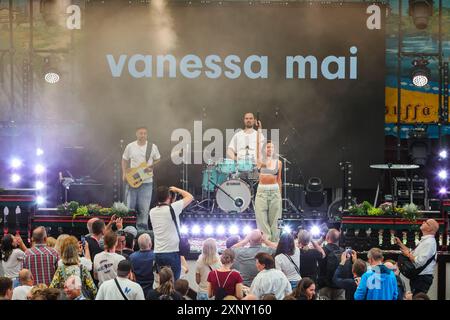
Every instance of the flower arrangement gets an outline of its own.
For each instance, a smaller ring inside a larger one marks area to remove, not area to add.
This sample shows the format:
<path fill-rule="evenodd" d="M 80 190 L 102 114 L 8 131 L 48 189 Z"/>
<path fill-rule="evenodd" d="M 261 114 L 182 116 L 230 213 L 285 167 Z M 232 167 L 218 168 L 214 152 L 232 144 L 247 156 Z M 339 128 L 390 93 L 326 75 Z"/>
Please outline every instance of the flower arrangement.
<path fill-rule="evenodd" d="M 111 208 L 103 207 L 97 204 L 80 205 L 77 201 L 70 201 L 72 202 L 60 204 L 57 208 L 58 212 L 67 214 L 71 214 L 74 219 L 78 216 L 89 216 L 106 215 L 108 216 L 115 215 L 118 217 L 123 217 L 132 215 L 133 211 L 128 208 L 124 203 L 119 202 L 115 202 Z"/>
<path fill-rule="evenodd" d="M 382 203 L 378 208 L 371 205 L 367 200 L 361 203 L 349 208 L 350 215 L 365 216 L 374 216 L 393 215 L 400 216 L 405 219 L 412 221 L 415 221 L 416 219 L 421 217 L 421 213 L 418 210 L 417 206 L 413 203 L 407 204 L 402 207 L 394 207 L 393 209 L 392 203 L 388 202 Z"/>

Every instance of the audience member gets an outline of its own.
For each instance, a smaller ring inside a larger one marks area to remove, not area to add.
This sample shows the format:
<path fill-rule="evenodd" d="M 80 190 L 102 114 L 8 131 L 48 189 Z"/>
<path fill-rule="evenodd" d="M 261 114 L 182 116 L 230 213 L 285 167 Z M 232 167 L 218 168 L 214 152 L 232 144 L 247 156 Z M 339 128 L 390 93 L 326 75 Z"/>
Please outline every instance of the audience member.
<path fill-rule="evenodd" d="M 354 294 L 360 281 L 363 274 L 367 271 L 367 267 L 365 262 L 361 259 L 357 259 L 357 254 L 353 249 L 350 257 L 348 252 L 342 253 L 340 263 L 335 273 L 333 278 L 333 282 L 336 286 L 345 290 L 345 300 L 354 300 Z M 350 258 L 352 262 L 352 276 L 348 278 L 346 268 L 347 262 Z"/>
<path fill-rule="evenodd" d="M 101 245 L 101 241 L 103 241 L 103 236 L 105 232 L 105 225 L 104 221 L 100 219 L 97 219 L 93 221 L 92 226 L 92 233 L 91 235 L 86 237 L 86 242 L 88 243 L 90 255 L 92 262 L 94 262 L 95 256 L 100 253 L 102 253 L 104 249 L 103 245 Z"/>
<path fill-rule="evenodd" d="M 180 251 L 179 216 L 183 209 L 193 201 L 193 196 L 188 192 L 175 187 L 161 186 L 157 188 L 157 196 L 158 206 L 150 210 L 150 218 L 153 229 L 155 240 L 154 250 L 156 263 L 159 268 L 163 266 L 170 266 L 175 276 L 175 280 L 180 277 L 181 269 Z M 183 199 L 176 201 L 174 193 L 180 193 Z"/>
<path fill-rule="evenodd" d="M 434 270 L 436 265 L 437 245 L 435 237 L 439 229 L 439 225 L 437 221 L 433 219 L 428 219 L 422 223 L 420 229 L 422 233 L 422 237 L 416 248 L 412 251 L 402 243 L 400 239 L 396 237 L 396 243 L 399 245 L 403 255 L 407 257 L 414 265 L 416 269 L 422 270 L 419 274 L 410 280 L 410 284 L 411 290 L 414 295 L 420 292 L 427 293 L 433 281 Z"/>
<path fill-rule="evenodd" d="M 189 283 L 187 280 L 183 279 L 179 279 L 175 281 L 174 286 L 175 291 L 180 294 L 183 298 L 183 300 L 190 300 L 187 296 L 187 295 L 189 291 Z"/>
<path fill-rule="evenodd" d="M 47 246 L 53 248 L 55 247 L 56 243 L 56 239 L 53 237 L 48 237 L 46 243 Z"/>
<path fill-rule="evenodd" d="M 340 258 L 344 250 L 339 247 L 340 232 L 335 229 L 330 229 L 326 236 L 326 244 L 323 248 L 325 254 L 325 258 L 319 261 L 319 275 L 318 279 L 319 291 L 319 295 L 324 298 L 330 300 L 345 300 L 345 290 L 337 287 L 333 282 L 333 278 L 336 270 L 339 264 Z"/>
<path fill-rule="evenodd" d="M 27 300 L 27 296 L 31 289 L 34 281 L 31 272 L 27 269 L 22 269 L 19 274 L 19 277 L 20 285 L 13 290 L 12 300 Z"/>
<path fill-rule="evenodd" d="M 398 297 L 398 292 L 397 281 L 394 273 L 385 266 L 383 264 L 383 256 L 382 251 L 378 248 L 371 248 L 368 253 L 368 261 L 371 267 L 368 271 L 364 273 L 361 279 L 354 295 L 354 300 L 396 300 Z"/>
<path fill-rule="evenodd" d="M 262 295 L 260 300 L 277 300 L 276 296 L 272 293 L 268 293 L 270 294 L 266 294 Z"/>
<path fill-rule="evenodd" d="M 398 300 L 405 300 L 406 286 L 402 278 L 401 278 L 397 263 L 394 261 L 389 259 L 385 261 L 384 265 L 389 269 L 393 271 L 396 277 L 398 289 Z"/>
<path fill-rule="evenodd" d="M 231 248 L 237 243 L 241 240 L 239 235 L 235 235 L 228 237 L 226 240 L 226 249 L 230 249 Z"/>
<path fill-rule="evenodd" d="M 295 245 L 294 237 L 289 233 L 283 233 L 280 237 L 276 251 L 274 255 L 275 257 L 275 267 L 284 273 L 290 282 L 292 288 L 295 288 L 301 279 L 300 272 L 300 251 Z"/>
<path fill-rule="evenodd" d="M 412 300 L 430 300 L 429 296 L 426 293 L 420 292 L 416 294 L 412 297 Z"/>
<path fill-rule="evenodd" d="M 116 232 L 110 230 L 105 233 L 104 238 L 104 251 L 96 255 L 94 259 L 94 276 L 99 282 L 99 288 L 104 281 L 116 278 L 117 276 L 117 269 L 119 262 L 125 259 L 122 255 L 115 253 L 115 249 L 117 245 L 117 236 Z M 95 229 L 95 224 L 98 222 L 94 222 L 93 228 Z"/>
<path fill-rule="evenodd" d="M 115 278 L 104 281 L 102 285 L 100 286 L 99 291 L 96 297 L 96 300 L 145 300 L 144 293 L 140 285 L 132 281 L 134 277 L 132 273 L 132 263 L 128 260 L 124 259 L 120 261 L 117 267 L 117 277 Z M 105 247 L 107 242 L 107 235 L 105 235 Z"/>
<path fill-rule="evenodd" d="M 124 246 L 121 253 L 126 259 L 129 259 L 130 255 L 134 252 L 134 245 L 135 239 L 137 235 L 137 231 L 135 227 L 132 226 L 128 226 L 122 230 L 124 234 L 124 238 L 125 242 L 124 241 Z"/>
<path fill-rule="evenodd" d="M 71 235 L 68 234 L 61 234 L 57 237 L 54 248 L 58 253 L 59 256 L 61 256 L 62 252 L 61 250 L 62 242 Z"/>
<path fill-rule="evenodd" d="M 325 257 L 325 253 L 323 249 L 317 241 L 312 241 L 310 232 L 306 230 L 300 230 L 298 234 L 298 244 L 300 251 L 300 271 L 301 277 L 308 277 L 316 283 L 318 279 L 319 269 L 319 261 Z M 310 246 L 311 243 L 312 249 Z"/>
<path fill-rule="evenodd" d="M 174 275 L 170 267 L 162 267 L 158 274 L 159 280 L 159 286 L 155 289 L 150 290 L 146 298 L 148 300 L 183 300 L 183 298 L 180 294 L 175 291 L 174 284 Z"/>
<path fill-rule="evenodd" d="M 275 263 L 274 259 L 270 254 L 261 252 L 255 255 L 256 263 L 256 267 L 259 272 L 254 279 L 252 283 L 250 288 L 251 294 L 255 295 L 259 300 L 262 295 L 270 293 L 274 294 L 278 300 L 283 299 L 286 295 L 291 293 L 292 291 L 291 285 L 285 274 L 279 270 L 275 269 Z"/>
<path fill-rule="evenodd" d="M 239 272 L 230 268 L 233 264 L 235 256 L 234 252 L 230 249 L 226 249 L 220 257 L 220 259 L 222 266 L 214 270 L 210 271 L 207 277 L 207 281 L 208 297 L 210 298 L 215 297 L 216 300 L 223 300 L 225 296 L 230 295 L 235 296 L 239 299 L 242 299 L 243 295 L 242 288 L 242 284 L 243 280 Z"/>
<path fill-rule="evenodd" d="M 180 259 L 181 267 L 180 278 L 185 278 L 189 271 L 189 267 L 187 262 L 186 257 L 188 257 L 190 253 L 190 246 L 189 239 L 186 237 L 181 237 L 180 241 L 179 250 Z"/>
<path fill-rule="evenodd" d="M 290 296 L 291 296 L 297 300 L 315 300 L 316 298 L 316 291 L 315 283 L 310 278 L 306 277 L 301 280 L 296 288 L 295 288 Z"/>
<path fill-rule="evenodd" d="M 4 276 L 10 278 L 13 282 L 13 289 L 19 285 L 19 273 L 22 268 L 22 265 L 25 258 L 25 252 L 27 249 L 20 235 L 14 236 L 10 234 L 3 235 L 3 238 L 1 244 L 1 259 Z"/>
<path fill-rule="evenodd" d="M 46 298 L 44 294 L 44 290 L 47 289 L 47 285 L 43 284 L 40 284 L 33 286 L 27 296 L 27 299 L 30 300 L 46 300 Z"/>
<path fill-rule="evenodd" d="M 51 248 L 46 245 L 47 235 L 45 228 L 41 226 L 34 229 L 32 235 L 32 239 L 34 246 L 25 252 L 25 258 L 23 264 L 23 268 L 31 271 L 35 284 L 45 284 L 48 286 L 52 280 L 57 267 L 57 263 L 59 259 L 59 255 L 55 249 Z"/>
<path fill-rule="evenodd" d="M 220 259 L 217 252 L 217 248 L 216 241 L 211 238 L 207 238 L 203 243 L 202 254 L 200 254 L 196 262 L 196 282 L 198 285 L 197 300 L 208 300 L 208 286 L 207 279 L 210 271 L 216 270 L 221 267 Z"/>
<path fill-rule="evenodd" d="M 240 272 L 243 279 L 243 284 L 249 287 L 256 276 L 258 271 L 255 265 L 255 258 L 256 254 L 261 252 L 270 254 L 274 253 L 276 248 L 276 244 L 265 239 L 261 231 L 256 229 L 252 231 L 241 241 L 235 244 L 232 248 L 235 254 L 235 260 L 233 268 Z M 248 243 L 249 247 L 245 247 Z M 264 243 L 267 246 L 263 246 Z"/>
<path fill-rule="evenodd" d="M 97 289 L 88 270 L 80 261 L 78 254 L 79 244 L 77 238 L 70 236 L 64 240 L 61 245 L 62 254 L 61 259 L 61 265 L 58 266 L 52 281 L 49 287 L 52 288 L 63 289 L 68 278 L 73 275 L 79 276 L 86 291 L 84 294 L 86 299 L 94 299 L 97 293 Z"/>
<path fill-rule="evenodd" d="M 139 251 L 135 251 L 130 255 L 129 260 L 131 261 L 133 270 L 136 278 L 136 282 L 142 287 L 145 298 L 153 287 L 154 279 L 154 254 L 151 249 L 152 243 L 150 235 L 146 233 L 142 233 L 138 239 Z"/>
<path fill-rule="evenodd" d="M 0 277 L 0 300 L 11 300 L 13 293 L 13 281 L 8 277 Z"/>
<path fill-rule="evenodd" d="M 75 275 L 72 275 L 66 279 L 64 286 L 64 291 L 69 301 L 70 300 L 86 300 L 86 297 L 83 296 L 82 291 L 82 283 L 80 277 Z"/>

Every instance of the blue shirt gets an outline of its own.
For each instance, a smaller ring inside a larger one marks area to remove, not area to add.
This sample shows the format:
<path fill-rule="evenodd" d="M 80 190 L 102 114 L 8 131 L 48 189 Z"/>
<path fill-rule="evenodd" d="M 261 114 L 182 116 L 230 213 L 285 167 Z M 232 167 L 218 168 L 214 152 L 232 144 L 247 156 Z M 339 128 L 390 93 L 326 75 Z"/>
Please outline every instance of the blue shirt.
<path fill-rule="evenodd" d="M 354 300 L 397 300 L 398 296 L 398 289 L 397 280 L 395 274 L 390 270 L 383 265 L 378 265 L 373 267 L 365 273 L 363 275 L 354 295 Z"/>
<path fill-rule="evenodd" d="M 141 250 L 133 253 L 129 256 L 129 260 L 131 261 L 132 265 L 136 278 L 136 282 L 141 285 L 145 293 L 152 288 L 154 280 L 153 268 L 154 260 L 154 252 L 151 250 L 147 250 L 143 251 Z"/>

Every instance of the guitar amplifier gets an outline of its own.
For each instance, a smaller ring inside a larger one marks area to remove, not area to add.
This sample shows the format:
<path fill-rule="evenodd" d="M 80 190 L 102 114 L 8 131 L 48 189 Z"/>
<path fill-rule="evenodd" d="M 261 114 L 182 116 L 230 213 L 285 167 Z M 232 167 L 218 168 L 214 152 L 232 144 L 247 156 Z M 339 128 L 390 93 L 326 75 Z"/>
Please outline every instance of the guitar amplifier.
<path fill-rule="evenodd" d="M 394 177 L 394 193 L 397 199 L 397 203 L 400 207 L 411 202 L 411 196 L 410 191 L 412 194 L 412 200 L 414 204 L 418 205 L 419 208 L 423 210 L 427 210 L 428 206 L 428 183 L 427 179 L 423 178 L 413 178 L 411 181 L 411 178 L 399 177 Z"/>

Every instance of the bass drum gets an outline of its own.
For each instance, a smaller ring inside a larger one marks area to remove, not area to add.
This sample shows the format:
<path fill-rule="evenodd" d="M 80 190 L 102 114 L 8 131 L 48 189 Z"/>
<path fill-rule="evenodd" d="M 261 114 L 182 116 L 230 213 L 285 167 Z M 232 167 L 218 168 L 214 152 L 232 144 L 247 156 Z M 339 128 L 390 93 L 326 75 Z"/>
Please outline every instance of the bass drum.
<path fill-rule="evenodd" d="M 216 201 L 220 209 L 228 213 L 233 212 L 242 212 L 246 210 L 249 206 L 251 202 L 252 197 L 251 188 L 247 183 L 240 179 L 232 179 L 221 183 L 220 187 L 230 195 L 232 199 L 226 194 L 219 188 L 216 191 Z M 236 206 L 235 202 L 233 199 L 240 199 L 243 203 L 241 207 Z"/>

